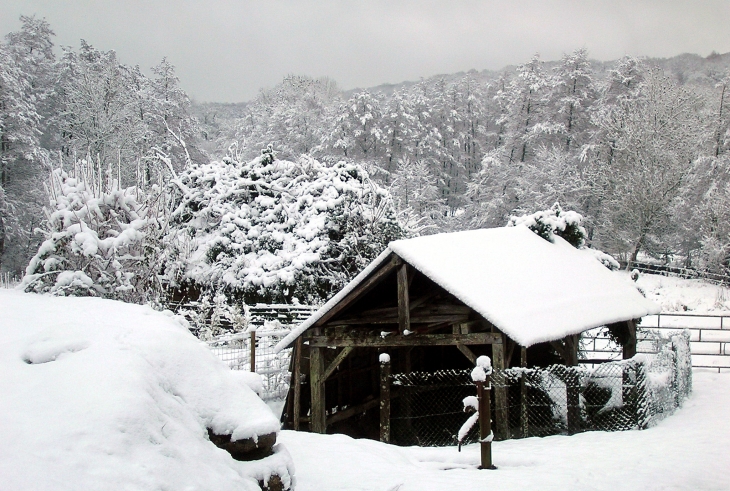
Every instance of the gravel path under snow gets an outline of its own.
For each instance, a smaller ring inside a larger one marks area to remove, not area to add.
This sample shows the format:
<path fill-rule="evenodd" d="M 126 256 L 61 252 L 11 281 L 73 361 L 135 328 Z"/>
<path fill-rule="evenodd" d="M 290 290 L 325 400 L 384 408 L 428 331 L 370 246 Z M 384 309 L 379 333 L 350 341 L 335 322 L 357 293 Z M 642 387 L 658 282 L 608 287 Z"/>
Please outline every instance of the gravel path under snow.
<path fill-rule="evenodd" d="M 357 440 L 341 435 L 321 435 L 283 431 L 279 437 L 291 454 L 296 467 L 297 491 L 358 490 L 404 491 L 453 490 L 564 490 L 729 490 L 730 486 L 728 443 L 730 439 L 730 373 L 717 373 L 696 369 L 694 373 L 694 393 L 677 412 L 654 427 L 643 431 L 613 432 L 590 432 L 572 436 L 555 436 L 493 443 L 494 462 L 498 471 L 476 470 L 479 458 L 478 445 L 467 446 L 459 454 L 455 448 L 402 448 L 368 440 Z"/>

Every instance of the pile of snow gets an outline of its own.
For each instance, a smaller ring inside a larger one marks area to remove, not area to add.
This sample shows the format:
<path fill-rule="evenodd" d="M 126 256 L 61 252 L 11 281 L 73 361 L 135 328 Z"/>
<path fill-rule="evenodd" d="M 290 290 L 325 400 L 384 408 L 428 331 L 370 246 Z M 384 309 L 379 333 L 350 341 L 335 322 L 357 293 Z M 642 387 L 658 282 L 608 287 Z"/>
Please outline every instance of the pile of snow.
<path fill-rule="evenodd" d="M 210 351 L 190 334 L 183 321 L 143 306 L 90 297 L 54 297 L 0 289 L 0 395 L 0 489 L 175 489 L 258 490 L 258 482 L 276 473 L 288 484 L 294 471 L 286 449 L 277 445 L 274 454 L 259 461 L 239 462 L 208 440 L 208 428 L 217 434 L 231 434 L 233 440 L 252 438 L 279 431 L 279 422 L 244 381 L 236 378 Z"/>

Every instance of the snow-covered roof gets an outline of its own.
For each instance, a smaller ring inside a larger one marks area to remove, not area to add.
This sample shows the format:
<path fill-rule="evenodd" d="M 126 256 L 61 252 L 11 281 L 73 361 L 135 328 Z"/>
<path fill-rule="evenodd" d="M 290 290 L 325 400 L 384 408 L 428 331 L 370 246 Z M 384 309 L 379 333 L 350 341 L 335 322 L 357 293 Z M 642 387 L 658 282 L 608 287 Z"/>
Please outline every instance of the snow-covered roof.
<path fill-rule="evenodd" d="M 390 254 L 394 253 L 477 312 L 521 345 L 526 346 L 558 339 L 609 323 L 638 318 L 660 312 L 659 306 L 643 297 L 631 282 L 603 266 L 590 251 L 578 250 L 559 237 L 551 244 L 523 226 L 439 234 L 392 242 L 387 249 L 350 283 L 312 316 L 294 330 L 276 348 L 283 348 L 316 322 L 385 261 Z"/>
<path fill-rule="evenodd" d="M 187 329 L 180 320 L 143 306 L 96 298 L 54 297 L 0 289 L 0 415 L 0 489 L 182 489 L 259 490 L 258 481 L 275 472 L 289 483 L 291 463 L 286 450 L 275 446 L 275 454 L 259 461 L 239 462 L 208 440 L 207 428 L 221 435 L 231 434 L 234 441 L 279 432 L 279 421 L 260 398 Z"/>

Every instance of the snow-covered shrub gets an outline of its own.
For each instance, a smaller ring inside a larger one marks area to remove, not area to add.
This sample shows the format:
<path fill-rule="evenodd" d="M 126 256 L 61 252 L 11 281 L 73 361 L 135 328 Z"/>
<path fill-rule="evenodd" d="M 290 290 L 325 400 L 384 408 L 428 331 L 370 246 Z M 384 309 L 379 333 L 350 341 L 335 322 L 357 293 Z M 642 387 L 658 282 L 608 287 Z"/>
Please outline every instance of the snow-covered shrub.
<path fill-rule="evenodd" d="M 529 215 L 515 216 L 511 216 L 507 226 L 511 226 L 524 225 L 543 238 L 553 243 L 555 234 L 561 237 L 577 248 L 581 248 L 585 243 L 586 235 L 586 231 L 581 224 L 583 217 L 579 213 L 572 211 L 564 211 L 557 202 L 548 210 L 539 211 Z"/>
<path fill-rule="evenodd" d="M 50 204 L 46 209 L 45 239 L 27 266 L 22 286 L 25 291 L 44 292 L 60 295 L 99 296 L 141 303 L 150 300 L 151 293 L 156 290 L 155 258 L 159 248 L 154 242 L 164 224 L 162 208 L 164 201 L 156 188 L 146 196 L 134 187 L 122 189 L 107 171 L 107 179 L 99 179 L 94 162 L 81 161 L 67 172 L 61 169 L 54 170 L 48 188 Z"/>
<path fill-rule="evenodd" d="M 559 236 L 575 247 L 591 254 L 609 270 L 618 270 L 621 266 L 612 256 L 596 249 L 586 247 L 586 240 L 587 236 L 585 228 L 582 226 L 583 216 L 575 211 L 563 211 L 560 204 L 556 202 L 549 210 L 539 211 L 529 215 L 511 216 L 506 226 L 513 226 L 524 225 L 541 237 L 550 242 L 554 242 L 554 237 Z"/>
<path fill-rule="evenodd" d="M 295 299 L 309 303 L 321 302 L 339 289 L 383 250 L 391 240 L 399 239 L 404 234 L 397 223 L 388 192 L 373 183 L 359 166 L 344 161 L 328 166 L 304 155 L 296 162 L 277 160 L 269 148 L 248 164 L 227 159 L 186 169 L 174 182 L 171 230 L 179 244 L 187 244 L 188 253 L 170 253 L 165 273 L 171 284 L 178 287 L 192 284 L 201 291 L 212 290 L 225 292 L 229 298 L 244 299 L 246 303 L 265 302 L 291 302 Z"/>

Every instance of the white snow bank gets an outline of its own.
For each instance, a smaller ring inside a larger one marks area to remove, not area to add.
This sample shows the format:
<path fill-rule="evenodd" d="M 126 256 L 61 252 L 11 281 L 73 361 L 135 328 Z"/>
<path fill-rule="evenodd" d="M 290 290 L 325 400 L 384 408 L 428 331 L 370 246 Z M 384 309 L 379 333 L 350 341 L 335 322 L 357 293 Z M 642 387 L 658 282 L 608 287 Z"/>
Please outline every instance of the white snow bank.
<path fill-rule="evenodd" d="M 645 293 L 647 297 L 661 306 L 663 312 L 680 312 L 684 311 L 703 312 L 730 312 L 730 289 L 725 286 L 715 284 L 698 279 L 686 279 L 668 276 L 640 273 L 639 278 L 636 283 Z"/>
<path fill-rule="evenodd" d="M 234 441 L 279 431 L 279 422 L 248 386 L 241 382 L 174 318 L 146 307 L 96 298 L 50 297 L 0 289 L 0 461 L 0 489 L 217 489 L 258 489 L 257 481 L 277 472 L 286 482 L 293 471 L 287 451 L 280 447 L 274 455 L 260 461 L 238 462 L 208 440 L 207 428 L 219 434 L 232 434 Z"/>

